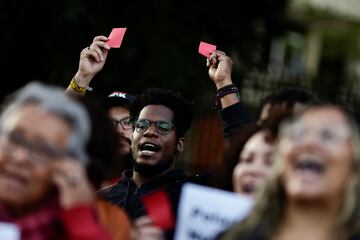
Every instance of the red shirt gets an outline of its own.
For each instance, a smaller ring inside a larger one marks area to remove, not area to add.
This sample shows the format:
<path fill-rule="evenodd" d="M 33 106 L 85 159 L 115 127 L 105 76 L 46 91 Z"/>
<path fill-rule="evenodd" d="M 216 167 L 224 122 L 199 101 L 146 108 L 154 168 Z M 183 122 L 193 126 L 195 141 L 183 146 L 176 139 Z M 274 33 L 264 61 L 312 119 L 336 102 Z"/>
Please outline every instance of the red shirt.
<path fill-rule="evenodd" d="M 78 240 L 104 240 L 111 239 L 109 235 L 97 221 L 95 210 L 90 206 L 86 205 L 73 207 L 73 208 L 65 210 L 60 208 L 57 199 L 52 199 L 45 203 L 39 209 L 20 217 L 12 217 L 4 208 L 0 206 L 0 221 L 16 224 L 19 228 L 21 232 L 21 240 L 44 240 L 48 239 L 55 240 L 59 239 Z"/>

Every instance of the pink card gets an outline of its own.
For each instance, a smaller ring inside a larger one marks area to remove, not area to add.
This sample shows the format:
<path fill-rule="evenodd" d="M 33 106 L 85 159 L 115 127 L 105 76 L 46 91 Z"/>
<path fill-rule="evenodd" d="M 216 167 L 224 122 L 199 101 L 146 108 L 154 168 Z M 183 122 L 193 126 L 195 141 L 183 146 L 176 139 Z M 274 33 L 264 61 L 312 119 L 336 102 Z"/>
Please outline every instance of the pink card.
<path fill-rule="evenodd" d="M 147 213 L 151 220 L 153 221 L 154 225 L 164 230 L 174 229 L 175 223 L 174 218 L 170 202 L 167 195 L 164 191 L 156 191 L 158 192 L 151 193 L 142 198 L 142 201 L 145 207 Z"/>
<path fill-rule="evenodd" d="M 112 48 L 119 48 L 121 45 L 126 29 L 127 28 L 113 28 L 108 38 L 107 44 Z"/>
<path fill-rule="evenodd" d="M 199 45 L 199 53 L 206 57 L 210 57 L 211 54 L 216 50 L 216 46 L 208 43 L 204 42 L 201 41 Z"/>

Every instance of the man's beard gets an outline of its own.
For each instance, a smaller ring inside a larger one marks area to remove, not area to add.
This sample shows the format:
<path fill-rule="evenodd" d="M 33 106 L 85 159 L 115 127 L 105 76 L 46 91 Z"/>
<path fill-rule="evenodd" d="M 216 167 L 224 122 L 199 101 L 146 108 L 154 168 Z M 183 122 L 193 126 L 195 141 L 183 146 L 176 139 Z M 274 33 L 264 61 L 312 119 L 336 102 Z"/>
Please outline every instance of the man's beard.
<path fill-rule="evenodd" d="M 173 163 L 173 159 L 169 159 L 166 161 L 157 163 L 156 165 L 150 165 L 142 163 L 137 163 L 132 157 L 132 160 L 133 170 L 139 173 L 143 176 L 147 178 L 155 177 L 155 176 L 159 175 L 171 167 Z"/>

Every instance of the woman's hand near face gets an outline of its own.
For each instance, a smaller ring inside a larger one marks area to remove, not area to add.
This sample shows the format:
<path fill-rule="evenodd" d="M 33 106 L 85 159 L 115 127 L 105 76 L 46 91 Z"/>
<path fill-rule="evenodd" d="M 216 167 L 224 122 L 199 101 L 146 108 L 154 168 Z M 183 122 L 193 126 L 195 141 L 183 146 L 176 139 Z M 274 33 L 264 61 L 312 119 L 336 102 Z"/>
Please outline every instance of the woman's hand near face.
<path fill-rule="evenodd" d="M 95 195 L 94 190 L 87 177 L 86 172 L 84 168 L 79 161 L 74 160 L 70 159 L 65 159 L 55 163 L 53 169 L 53 180 L 59 191 L 59 198 L 60 204 L 64 209 L 68 209 L 75 206 L 82 205 L 88 205 L 93 203 L 95 199 Z"/>

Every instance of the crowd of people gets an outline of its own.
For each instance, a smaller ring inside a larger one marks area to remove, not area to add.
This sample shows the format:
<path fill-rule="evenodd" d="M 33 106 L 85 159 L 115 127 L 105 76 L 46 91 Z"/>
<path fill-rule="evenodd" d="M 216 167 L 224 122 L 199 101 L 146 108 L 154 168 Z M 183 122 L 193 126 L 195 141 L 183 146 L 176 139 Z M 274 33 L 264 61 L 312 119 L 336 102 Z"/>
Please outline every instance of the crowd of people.
<path fill-rule="evenodd" d="M 60 239 L 102 240 L 107 239 L 147 239 L 152 240 L 173 239 L 177 224 L 162 229 L 149 215 L 143 199 L 159 190 L 166 194 L 175 220 L 179 214 L 179 202 L 184 184 L 192 183 L 215 187 L 213 179 L 221 177 L 223 181 L 219 187 L 253 199 L 254 206 L 248 216 L 211 239 L 266 239 L 289 240 L 305 239 L 324 240 L 360 239 L 360 170 L 359 133 L 351 112 L 342 106 L 320 101 L 309 92 L 295 88 L 283 88 L 267 96 L 259 106 L 259 116 L 250 116 L 239 95 L 239 90 L 232 80 L 232 60 L 224 51 L 216 50 L 207 58 L 208 76 L 216 88 L 216 109 L 221 119 L 225 144 L 221 155 L 225 167 L 222 173 L 188 175 L 184 170 L 175 167 L 175 159 L 186 149 L 186 133 L 191 127 L 193 116 L 193 105 L 179 93 L 167 89 L 149 88 L 137 96 L 117 90 L 97 102 L 87 99 L 86 92 L 91 90 L 90 84 L 105 65 L 110 49 L 105 36 L 96 36 L 91 45 L 81 50 L 78 70 L 67 88 L 32 81 L 8 97 L 0 116 L 0 225 L 15 228 L 21 240 Z"/>

